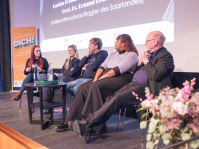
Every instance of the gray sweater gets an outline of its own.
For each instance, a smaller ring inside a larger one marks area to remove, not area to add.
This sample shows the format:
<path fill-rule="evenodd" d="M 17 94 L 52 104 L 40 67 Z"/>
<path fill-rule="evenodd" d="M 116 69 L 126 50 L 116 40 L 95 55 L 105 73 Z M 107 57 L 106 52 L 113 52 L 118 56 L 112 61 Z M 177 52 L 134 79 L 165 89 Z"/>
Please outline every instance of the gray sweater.
<path fill-rule="evenodd" d="M 113 53 L 109 54 L 105 61 L 104 61 L 100 67 L 105 69 L 103 70 L 105 70 L 109 68 L 111 68 L 117 70 L 117 69 L 119 70 L 119 74 L 123 74 L 127 72 L 131 72 L 131 70 L 132 66 L 136 64 L 139 60 L 137 54 L 134 52 L 125 52 L 121 54 L 122 53 L 116 52 L 111 52 Z"/>

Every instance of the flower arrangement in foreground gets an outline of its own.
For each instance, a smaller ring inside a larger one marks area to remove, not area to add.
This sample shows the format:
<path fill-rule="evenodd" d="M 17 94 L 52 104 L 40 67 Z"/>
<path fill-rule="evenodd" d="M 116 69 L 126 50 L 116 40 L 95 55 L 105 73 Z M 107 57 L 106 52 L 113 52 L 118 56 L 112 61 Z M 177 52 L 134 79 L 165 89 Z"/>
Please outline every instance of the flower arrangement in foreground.
<path fill-rule="evenodd" d="M 180 141 L 189 139 L 193 136 L 199 135 L 199 91 L 194 94 L 191 93 L 193 89 L 193 85 L 195 85 L 195 78 L 190 81 L 192 82 L 185 81 L 183 84 L 184 87 L 181 89 L 177 88 L 171 89 L 168 86 L 160 91 L 159 96 L 154 97 L 150 92 L 148 88 L 145 89 L 146 95 L 146 100 L 139 99 L 137 94 L 133 92 L 134 96 L 141 101 L 141 108 L 137 111 L 144 110 L 150 111 L 144 114 L 143 113 L 143 117 L 147 116 L 150 113 L 152 113 L 152 116 L 149 121 L 148 133 L 146 139 L 147 139 L 146 148 L 157 148 L 159 142 L 162 140 L 165 145 L 171 144 Z M 189 143 L 192 148 L 199 148 L 199 139 Z M 143 121 L 139 124 L 141 129 L 145 129 L 147 126 L 147 121 Z"/>

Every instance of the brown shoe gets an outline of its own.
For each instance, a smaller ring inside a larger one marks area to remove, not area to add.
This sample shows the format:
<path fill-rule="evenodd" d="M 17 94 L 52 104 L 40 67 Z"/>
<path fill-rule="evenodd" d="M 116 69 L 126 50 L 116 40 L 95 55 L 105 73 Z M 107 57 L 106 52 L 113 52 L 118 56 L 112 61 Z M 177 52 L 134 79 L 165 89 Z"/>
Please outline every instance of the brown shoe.
<path fill-rule="evenodd" d="M 34 109 L 35 108 L 31 107 L 31 112 L 34 113 Z"/>
<path fill-rule="evenodd" d="M 15 96 L 10 99 L 17 101 L 20 100 L 22 93 L 20 90 Z"/>

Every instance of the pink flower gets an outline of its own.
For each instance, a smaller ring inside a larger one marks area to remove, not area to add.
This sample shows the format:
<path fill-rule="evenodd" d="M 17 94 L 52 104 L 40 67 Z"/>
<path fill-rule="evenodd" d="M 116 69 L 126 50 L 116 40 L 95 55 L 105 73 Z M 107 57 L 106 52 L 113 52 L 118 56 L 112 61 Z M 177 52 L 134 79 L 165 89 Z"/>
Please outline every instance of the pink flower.
<path fill-rule="evenodd" d="M 176 118 L 172 119 L 168 120 L 170 121 L 166 121 L 166 126 L 167 124 L 166 131 L 175 130 L 179 130 L 182 122 L 184 122 L 180 119 L 174 119 Z"/>
<path fill-rule="evenodd" d="M 193 132 L 195 133 L 199 133 L 199 118 L 195 118 L 197 119 L 193 119 L 188 125 L 191 129 L 192 127 Z"/>
<path fill-rule="evenodd" d="M 150 92 L 149 88 L 146 88 L 145 92 L 146 98 L 145 100 L 139 99 L 141 102 L 142 107 L 147 108 L 153 115 L 153 116 L 150 120 L 150 124 L 154 124 L 154 118 L 157 122 L 157 126 L 155 123 L 155 131 L 150 134 L 153 135 L 154 140 L 149 140 L 153 142 L 156 140 L 160 141 L 159 140 L 163 139 L 162 136 L 167 135 L 172 141 L 181 140 L 182 138 L 182 133 L 187 132 L 198 135 L 199 131 L 199 92 L 194 93 L 193 97 L 192 95 L 193 85 L 195 85 L 195 78 L 193 78 L 190 83 L 186 80 L 183 84 L 184 87 L 181 89 L 177 88 L 171 89 L 168 87 L 165 88 L 160 91 L 159 96 L 154 97 Z M 132 94 L 138 98 L 138 95 L 135 93 Z M 161 133 L 164 133 L 158 136 L 156 135 L 161 132 Z"/>
<path fill-rule="evenodd" d="M 167 118 L 173 118 L 174 116 L 174 111 L 172 107 L 173 101 L 172 100 L 168 100 L 163 102 L 162 103 L 160 106 L 160 112 L 162 116 L 162 117 Z"/>

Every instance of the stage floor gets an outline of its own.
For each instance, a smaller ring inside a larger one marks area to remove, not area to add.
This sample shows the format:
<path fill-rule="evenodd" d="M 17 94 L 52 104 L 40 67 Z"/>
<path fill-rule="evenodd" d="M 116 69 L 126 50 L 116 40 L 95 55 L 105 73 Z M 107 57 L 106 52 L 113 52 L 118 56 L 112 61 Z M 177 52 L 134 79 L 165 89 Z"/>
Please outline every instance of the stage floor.
<path fill-rule="evenodd" d="M 142 130 L 140 130 L 138 120 L 130 118 L 126 118 L 124 123 L 123 130 L 119 131 L 116 130 L 117 124 L 117 118 L 114 114 L 107 123 L 108 133 L 102 135 L 97 137 L 93 135 L 89 144 L 83 143 L 75 132 L 71 131 L 61 132 L 57 132 L 54 130 L 55 124 L 46 129 L 42 131 L 39 124 L 30 124 L 29 121 L 27 101 L 27 94 L 23 94 L 22 99 L 22 107 L 23 108 L 19 109 L 19 101 L 14 101 L 10 98 L 16 94 L 16 92 L 5 92 L 0 94 L 0 122 L 1 122 L 14 129 L 22 134 L 43 145 L 51 149 L 65 149 L 63 148 L 70 149 L 103 149 L 120 149 L 118 148 L 127 149 L 137 148 L 140 149 L 145 148 L 145 144 L 141 143 Z M 39 109 L 35 109 L 33 115 L 33 119 L 39 119 Z M 62 113 L 54 113 L 54 119 L 61 119 Z M 56 92 L 55 100 L 59 97 L 59 92 Z M 34 101 L 37 101 L 39 99 L 36 97 L 34 97 Z M 45 115 L 46 120 L 50 115 Z"/>

